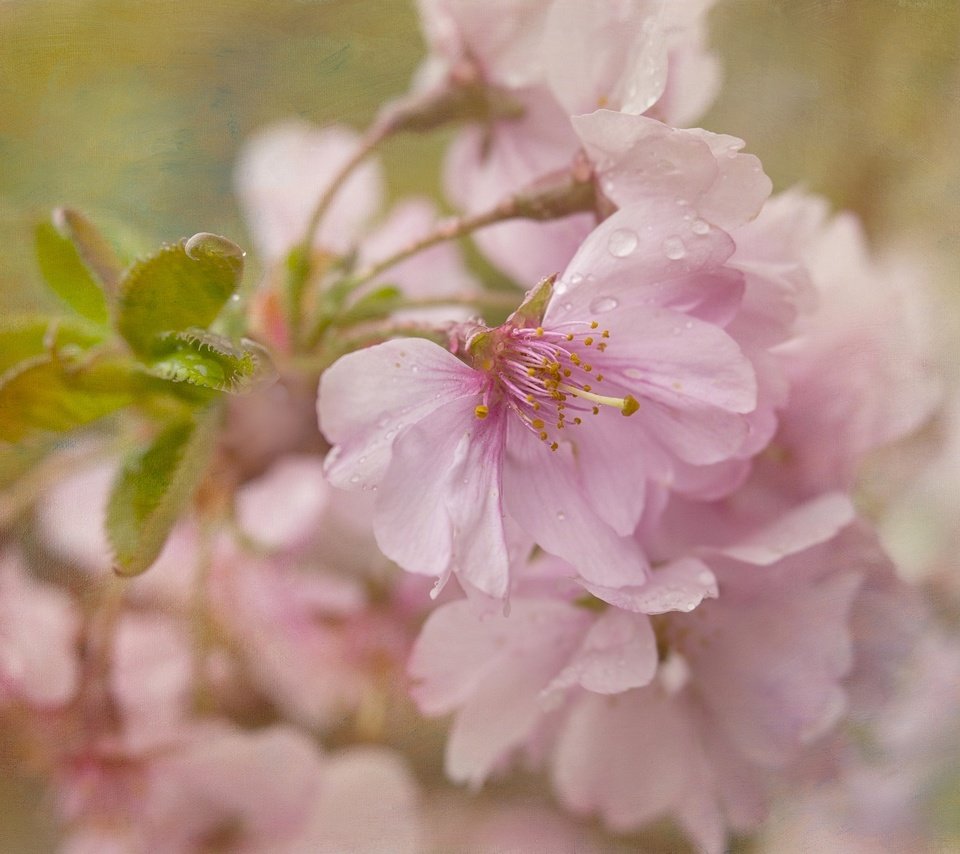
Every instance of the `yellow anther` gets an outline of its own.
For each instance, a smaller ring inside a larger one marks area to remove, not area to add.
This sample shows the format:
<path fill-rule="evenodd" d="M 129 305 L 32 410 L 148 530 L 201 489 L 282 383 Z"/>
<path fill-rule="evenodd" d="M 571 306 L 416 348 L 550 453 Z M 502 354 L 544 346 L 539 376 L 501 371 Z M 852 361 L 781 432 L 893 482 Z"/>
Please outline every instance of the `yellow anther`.
<path fill-rule="evenodd" d="M 592 345 L 594 341 L 593 337 L 589 336 L 588 336 L 584 339 L 584 343 L 587 347 Z"/>
<path fill-rule="evenodd" d="M 606 350 L 607 344 L 603 342 L 602 342 L 597 345 L 600 352 L 602 352 Z"/>
<path fill-rule="evenodd" d="M 532 403 L 534 402 L 534 398 L 533 394 L 528 393 L 525 397 L 525 398 L 528 403 Z"/>
<path fill-rule="evenodd" d="M 558 421 L 556 425 L 557 429 L 563 429 L 564 427 L 564 423 L 561 419 L 561 421 Z"/>
<path fill-rule="evenodd" d="M 475 412 L 475 417 L 482 420 L 486 418 L 489 414 L 489 408 L 485 405 L 476 405 L 474 412 Z"/>
<path fill-rule="evenodd" d="M 563 372 L 563 376 L 566 377 L 570 377 L 572 373 L 570 369 L 564 369 Z"/>
<path fill-rule="evenodd" d="M 546 431 L 541 431 L 539 434 L 539 438 L 543 441 L 545 441 L 548 439 L 548 435 Z"/>
<path fill-rule="evenodd" d="M 592 390 L 592 386 L 588 384 L 584 384 L 583 386 L 583 390 L 587 392 L 589 392 Z"/>
<path fill-rule="evenodd" d="M 610 334 L 609 330 L 603 330 L 602 334 L 601 332 L 601 337 L 605 338 L 609 338 Z"/>
<path fill-rule="evenodd" d="M 575 365 L 580 365 L 581 361 L 580 356 L 576 353 L 570 354 L 570 361 Z"/>
<path fill-rule="evenodd" d="M 535 411 L 539 411 L 541 407 L 541 405 L 539 401 L 534 401 L 532 405 L 532 407 Z"/>
<path fill-rule="evenodd" d="M 600 410 L 598 406 L 594 406 L 593 408 L 592 406 L 592 414 L 597 415 L 598 415 Z"/>
<path fill-rule="evenodd" d="M 571 333 L 567 333 L 565 336 L 565 340 L 568 341 L 573 341 L 575 336 Z"/>
<path fill-rule="evenodd" d="M 573 421 L 575 425 L 579 425 L 582 424 L 582 419 L 579 417 L 574 417 Z"/>
<path fill-rule="evenodd" d="M 541 419 L 535 419 L 531 422 L 533 427 L 539 430 L 545 426 L 545 422 Z"/>
<path fill-rule="evenodd" d="M 555 441 L 551 443 L 550 447 L 551 451 L 557 451 L 559 446 L 557 442 Z"/>
<path fill-rule="evenodd" d="M 531 377 L 536 376 L 537 371 L 536 368 L 532 367 L 528 367 L 526 371 L 527 375 Z"/>
<path fill-rule="evenodd" d="M 585 363 L 584 362 L 583 366 L 583 370 L 587 372 L 591 372 L 592 370 L 592 365 Z"/>
<path fill-rule="evenodd" d="M 631 395 L 627 395 L 624 399 L 623 405 L 621 409 L 621 414 L 625 416 L 630 416 L 640 409 L 640 403 Z"/>
<path fill-rule="evenodd" d="M 595 378 L 597 382 L 602 382 L 603 380 L 603 375 L 598 373 Z"/>
<path fill-rule="evenodd" d="M 599 323 L 595 320 L 592 320 L 590 324 L 590 328 L 592 329 L 596 329 L 599 327 Z"/>
<path fill-rule="evenodd" d="M 536 338 L 537 337 L 542 337 L 544 333 L 544 331 L 542 327 L 537 327 L 535 331 Z"/>

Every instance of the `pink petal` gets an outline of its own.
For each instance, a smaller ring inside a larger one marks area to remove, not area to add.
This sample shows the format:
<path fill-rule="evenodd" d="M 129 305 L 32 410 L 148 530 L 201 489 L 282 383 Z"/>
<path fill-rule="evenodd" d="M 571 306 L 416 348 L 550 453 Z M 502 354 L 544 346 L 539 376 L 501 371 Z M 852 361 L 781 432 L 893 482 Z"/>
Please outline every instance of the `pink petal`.
<path fill-rule="evenodd" d="M 673 200 L 645 199 L 620 209 L 597 226 L 584 241 L 556 284 L 544 321 L 546 326 L 572 319 L 597 318 L 620 307 L 689 305 L 697 278 L 717 272 L 733 252 L 734 243 L 724 231 L 711 227 L 701 234 L 682 215 L 682 209 Z M 720 286 L 736 306 L 740 293 L 729 288 L 729 278 L 706 278 L 703 283 L 705 287 Z"/>
<path fill-rule="evenodd" d="M 706 564 L 696 558 L 681 558 L 652 571 L 649 579 L 642 585 L 613 589 L 585 583 L 584 587 L 596 596 L 619 608 L 647 614 L 658 614 L 673 611 L 690 612 L 706 598 L 716 598 L 718 594 L 716 578 Z"/>
<path fill-rule="evenodd" d="M 647 573 L 646 561 L 636 540 L 618 535 L 615 530 L 599 517 L 585 499 L 568 442 L 564 443 L 557 452 L 552 452 L 516 419 L 511 419 L 507 435 L 508 452 L 503 474 L 505 499 L 509 513 L 544 550 L 569 562 L 590 583 L 612 587 L 642 583 Z"/>
<path fill-rule="evenodd" d="M 238 197 L 259 254 L 268 261 L 277 261 L 303 238 L 309 217 L 321 195 L 343 163 L 352 156 L 360 140 L 355 132 L 343 127 L 317 128 L 298 120 L 269 127 L 248 141 L 238 163 L 235 179 Z M 318 232 L 315 245 L 339 254 L 347 252 L 357 240 L 361 228 L 379 208 L 382 191 L 382 179 L 378 164 L 368 161 L 355 170 L 339 192 Z"/>
<path fill-rule="evenodd" d="M 303 543 L 315 532 L 320 518 L 331 497 L 331 491 L 323 477 L 323 462 L 319 457 L 303 455 L 280 458 L 264 476 L 243 485 L 236 495 L 237 521 L 245 533 L 259 543 L 271 549 L 291 548 Z"/>
<path fill-rule="evenodd" d="M 637 615 L 610 608 L 601 615 L 590 629 L 570 663 L 544 690 L 544 695 L 563 690 L 577 684 L 589 691 L 604 694 L 616 694 L 648 684 L 656 673 L 658 658 L 656 639 L 649 619 L 644 615 Z"/>
<path fill-rule="evenodd" d="M 418 791 L 412 775 L 399 755 L 386 749 L 371 746 L 350 748 L 331 757 L 325 762 L 321 790 L 305 827 L 287 851 L 291 854 L 298 852 L 390 852 L 415 854 L 422 850 L 420 842 L 421 831 L 418 810 Z"/>
<path fill-rule="evenodd" d="M 7 553 L 0 556 L 0 704 L 9 695 L 40 707 L 52 707 L 66 704 L 75 695 L 80 674 L 77 645 L 81 618 L 77 606 L 63 590 L 34 580 L 28 576 L 19 559 Z"/>
<path fill-rule="evenodd" d="M 667 73 L 667 56 L 664 33 L 661 27 L 663 0 L 636 0 L 613 4 L 599 0 L 558 0 L 553 4 L 544 36 L 547 76 L 555 96 L 571 114 L 588 112 L 608 102 L 627 113 L 640 114 L 651 108 L 665 91 Z"/>
<path fill-rule="evenodd" d="M 732 558 L 759 566 L 770 566 L 785 557 L 805 550 L 828 540 L 853 521 L 856 514 L 848 495 L 832 492 L 815 498 L 787 513 L 777 517 L 775 521 L 761 529 L 737 540 L 735 544 L 722 549 L 721 553 Z"/>
<path fill-rule="evenodd" d="M 321 430 L 335 447 L 326 459 L 325 470 L 330 481 L 341 488 L 360 489 L 377 486 L 386 471 L 394 439 L 407 427 L 418 422 L 446 403 L 479 392 L 482 376 L 441 347 L 423 338 L 391 341 L 344 356 L 323 373 L 320 384 L 318 410 Z"/>
<path fill-rule="evenodd" d="M 381 550 L 408 571 L 441 576 L 455 564 L 471 584 L 489 595 L 502 597 L 507 592 L 509 564 L 500 507 L 500 464 L 503 426 L 500 414 L 493 411 L 484 422 L 474 416 L 475 398 L 460 398 L 444 405 L 403 433 L 395 444 L 390 465 L 379 490 L 376 503 L 375 531 Z"/>

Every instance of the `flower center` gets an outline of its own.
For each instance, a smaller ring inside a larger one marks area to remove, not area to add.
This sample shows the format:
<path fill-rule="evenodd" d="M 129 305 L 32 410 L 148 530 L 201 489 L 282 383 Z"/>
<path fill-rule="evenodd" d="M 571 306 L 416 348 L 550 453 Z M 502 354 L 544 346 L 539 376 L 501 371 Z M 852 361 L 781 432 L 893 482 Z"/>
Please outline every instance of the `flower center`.
<path fill-rule="evenodd" d="M 519 417 L 523 424 L 554 450 L 559 447 L 555 431 L 581 425 L 586 414 L 598 415 L 602 406 L 615 407 L 626 417 L 639 410 L 639 403 L 633 396 L 617 397 L 598 393 L 604 378 L 591 363 L 592 354 L 606 351 L 611 334 L 594 320 L 567 322 L 550 329 L 539 327 L 514 327 L 509 323 L 492 333 L 490 347 L 485 347 L 477 366 L 491 377 L 482 403 L 475 408 L 476 418 L 487 418 L 492 403 L 500 398 Z"/>

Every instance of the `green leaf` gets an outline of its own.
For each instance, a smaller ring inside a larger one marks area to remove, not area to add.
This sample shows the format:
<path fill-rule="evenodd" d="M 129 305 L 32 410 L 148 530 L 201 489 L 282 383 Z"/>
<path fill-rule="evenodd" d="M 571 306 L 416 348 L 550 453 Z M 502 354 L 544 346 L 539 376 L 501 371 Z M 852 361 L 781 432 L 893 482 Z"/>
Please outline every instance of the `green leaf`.
<path fill-rule="evenodd" d="M 108 294 L 114 295 L 123 273 L 124 265 L 117 256 L 113 248 L 96 227 L 83 214 L 68 208 L 59 208 L 54 211 L 54 221 L 59 231 L 70 239 L 88 268 L 93 271 Z"/>
<path fill-rule="evenodd" d="M 236 289 L 242 272 L 243 251 L 227 239 L 202 232 L 174 246 L 167 246 L 148 258 L 137 263 L 127 273 L 120 285 L 118 329 L 137 354 L 143 357 L 161 356 L 164 348 L 164 335 L 197 327 L 207 327 L 213 322 L 226 302 Z"/>
<path fill-rule="evenodd" d="M 269 354 L 259 345 L 244 338 L 238 347 L 223 337 L 202 329 L 193 329 L 167 336 L 168 351 L 151 363 L 148 369 L 152 375 L 177 383 L 187 383 L 207 389 L 237 393 L 250 390 L 275 376 Z"/>
<path fill-rule="evenodd" d="M 133 399 L 133 372 L 128 361 L 102 360 L 83 365 L 71 363 L 54 356 L 42 355 L 19 363 L 0 377 L 0 441 L 15 442 L 31 436 L 67 431 L 87 424 L 130 404 Z"/>
<path fill-rule="evenodd" d="M 213 447 L 220 418 L 219 408 L 213 407 L 193 421 L 174 424 L 161 433 L 147 449 L 132 455 L 125 461 L 114 483 L 106 513 L 106 528 L 116 561 L 116 571 L 123 576 L 136 576 L 148 569 L 160 553 L 173 525 L 200 483 Z"/>
<path fill-rule="evenodd" d="M 80 315 L 100 325 L 106 325 L 109 317 L 107 302 L 100 284 L 89 269 L 72 241 L 66 237 L 50 222 L 41 222 L 35 232 L 37 257 L 42 275 L 52 290 L 68 305 Z"/>
<path fill-rule="evenodd" d="M 0 322 L 0 375 L 22 361 L 57 351 L 65 350 L 69 352 L 86 349 L 104 339 L 104 331 L 77 319 L 67 319 L 36 317 L 20 317 L 7 322 Z"/>

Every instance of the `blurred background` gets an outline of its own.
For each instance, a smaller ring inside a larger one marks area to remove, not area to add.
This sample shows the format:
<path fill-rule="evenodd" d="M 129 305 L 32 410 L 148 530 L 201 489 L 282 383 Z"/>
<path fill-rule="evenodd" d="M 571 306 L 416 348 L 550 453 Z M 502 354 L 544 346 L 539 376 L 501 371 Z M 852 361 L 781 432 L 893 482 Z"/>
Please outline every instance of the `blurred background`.
<path fill-rule="evenodd" d="M 0 0 L 0 311 L 34 311 L 46 306 L 33 256 L 32 224 L 54 206 L 69 203 L 115 231 L 141 233 L 151 244 L 203 231 L 219 232 L 248 245 L 232 192 L 231 173 L 240 144 L 257 127 L 297 115 L 317 123 L 345 122 L 361 128 L 385 99 L 403 91 L 423 51 L 413 10 L 408 0 L 167 0 L 145 3 L 128 0 Z M 955 379 L 960 308 L 960 3 L 956 0 L 719 0 L 711 19 L 713 40 L 725 67 L 725 86 L 702 126 L 743 137 L 781 190 L 798 183 L 861 215 L 876 250 L 909 250 L 926 267 L 942 305 L 938 326 L 944 374 Z M 0 852 L 50 851 L 54 842 L 42 799 L 0 755 Z M 393 140 L 384 152 L 392 194 L 439 191 L 437 168 L 445 136 Z"/>

